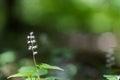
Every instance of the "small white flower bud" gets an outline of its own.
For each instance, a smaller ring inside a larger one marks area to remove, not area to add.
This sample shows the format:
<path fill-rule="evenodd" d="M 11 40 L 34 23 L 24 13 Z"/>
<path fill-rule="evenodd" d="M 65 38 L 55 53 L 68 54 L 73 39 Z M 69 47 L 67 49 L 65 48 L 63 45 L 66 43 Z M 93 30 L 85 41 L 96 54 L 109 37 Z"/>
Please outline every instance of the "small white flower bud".
<path fill-rule="evenodd" d="M 36 40 L 31 40 L 31 43 L 36 43 Z"/>
<path fill-rule="evenodd" d="M 35 49 L 37 48 L 37 45 L 36 45 L 31 48 Z"/>
<path fill-rule="evenodd" d="M 28 50 L 32 50 L 32 46 L 30 46 L 29 45 Z"/>
<path fill-rule="evenodd" d="M 32 41 L 28 41 L 27 44 L 30 44 L 31 42 Z"/>
<path fill-rule="evenodd" d="M 27 36 L 27 39 L 31 38 L 29 37 L 31 36 Z"/>
<path fill-rule="evenodd" d="M 36 37 L 34 36 L 30 36 L 31 39 L 34 39 Z"/>
<path fill-rule="evenodd" d="M 39 52 L 33 52 L 33 55 L 35 55 Z"/>
<path fill-rule="evenodd" d="M 30 35 L 33 35 L 33 32 L 30 32 Z"/>

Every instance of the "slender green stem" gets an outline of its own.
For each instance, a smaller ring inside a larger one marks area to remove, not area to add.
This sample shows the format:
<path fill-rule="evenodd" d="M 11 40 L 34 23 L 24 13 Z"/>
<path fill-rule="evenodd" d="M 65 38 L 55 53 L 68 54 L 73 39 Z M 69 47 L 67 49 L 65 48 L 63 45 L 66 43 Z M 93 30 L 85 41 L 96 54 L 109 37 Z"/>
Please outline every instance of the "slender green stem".
<path fill-rule="evenodd" d="M 37 64 L 35 57 L 34 50 L 32 47 L 33 59 L 33 61 L 36 68 L 36 72 L 38 73 Z M 40 78 L 39 74 L 37 74 L 37 78 L 40 80 Z M 30 45 L 33 46 L 33 43 Z"/>
<path fill-rule="evenodd" d="M 34 64 L 36 68 L 37 73 L 38 72 L 37 65 L 35 57 L 35 55 L 33 53 L 33 58 Z M 39 80 L 40 80 L 40 76 L 39 75 L 37 76 Z"/>
<path fill-rule="evenodd" d="M 36 68 L 37 65 L 34 53 L 34 49 L 32 48 L 33 57 L 33 61 Z M 31 45 L 33 46 L 33 42 Z"/>
<path fill-rule="evenodd" d="M 38 73 L 37 65 L 34 53 L 33 55 L 33 61 L 36 68 L 36 72 Z M 40 76 L 38 74 L 37 76 L 39 80 L 40 80 Z M 33 54 L 34 52 L 34 50 L 32 49 Z"/>
<path fill-rule="evenodd" d="M 35 60 L 35 55 L 33 53 L 33 60 L 35 67 L 37 67 L 36 58 Z"/>

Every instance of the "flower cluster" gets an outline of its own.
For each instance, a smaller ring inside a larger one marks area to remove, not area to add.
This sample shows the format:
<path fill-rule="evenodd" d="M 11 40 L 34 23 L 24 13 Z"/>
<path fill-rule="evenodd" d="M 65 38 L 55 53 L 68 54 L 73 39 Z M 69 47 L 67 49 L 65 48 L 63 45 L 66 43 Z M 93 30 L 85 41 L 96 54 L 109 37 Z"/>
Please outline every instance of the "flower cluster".
<path fill-rule="evenodd" d="M 113 50 L 109 50 L 108 54 L 107 52 L 106 55 L 106 67 L 110 68 L 111 67 L 115 64 L 115 63 L 114 51 Z"/>
<path fill-rule="evenodd" d="M 27 36 L 28 41 L 27 42 L 28 46 L 28 50 L 30 50 L 34 53 L 32 54 L 35 55 L 38 53 L 37 50 L 38 47 L 36 43 L 35 37 L 33 32 L 29 32 L 31 33 Z"/>

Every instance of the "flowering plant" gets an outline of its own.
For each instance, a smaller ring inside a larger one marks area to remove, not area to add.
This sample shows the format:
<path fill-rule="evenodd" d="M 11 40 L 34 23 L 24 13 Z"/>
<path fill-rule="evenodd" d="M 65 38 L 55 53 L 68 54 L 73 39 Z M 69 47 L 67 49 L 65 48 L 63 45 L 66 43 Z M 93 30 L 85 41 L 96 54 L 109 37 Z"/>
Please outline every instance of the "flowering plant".
<path fill-rule="evenodd" d="M 38 47 L 36 43 L 35 37 L 33 33 L 34 32 L 30 32 L 30 33 L 27 37 L 28 41 L 27 42 L 29 46 L 28 45 L 28 50 L 31 50 L 33 54 L 33 56 L 34 66 L 28 66 L 22 67 L 17 71 L 19 72 L 15 74 L 8 77 L 9 78 L 17 77 L 21 77 L 25 80 L 56 80 L 56 77 L 48 77 L 42 78 L 41 76 L 48 74 L 48 70 L 52 69 L 64 71 L 62 68 L 56 66 L 52 66 L 48 64 L 43 63 L 39 65 L 36 63 L 35 55 L 39 54 L 38 53 L 37 49 Z"/>

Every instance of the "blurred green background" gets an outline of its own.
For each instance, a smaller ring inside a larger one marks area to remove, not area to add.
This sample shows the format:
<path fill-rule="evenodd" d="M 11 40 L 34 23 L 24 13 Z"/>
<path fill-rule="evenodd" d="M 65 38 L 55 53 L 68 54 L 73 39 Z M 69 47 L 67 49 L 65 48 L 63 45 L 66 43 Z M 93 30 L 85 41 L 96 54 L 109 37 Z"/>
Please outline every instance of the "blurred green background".
<path fill-rule="evenodd" d="M 27 48 L 27 41 L 26 36 L 32 31 L 35 33 L 36 39 L 39 46 L 39 55 L 36 56 L 38 63 L 44 62 L 47 63 L 57 65 L 65 69 L 65 72 L 52 72 L 49 74 L 58 76 L 63 78 L 63 80 L 105 80 L 101 77 L 106 73 L 119 74 L 120 72 L 119 68 L 120 64 L 120 56 L 119 52 L 120 52 L 119 46 L 120 36 L 120 0 L 0 0 L 0 80 L 6 80 L 6 77 L 17 72 L 17 69 L 22 66 L 29 65 L 33 65 L 32 58 L 32 54 Z M 115 64 L 112 69 L 106 68 L 106 60 L 105 55 L 108 54 L 112 49 L 115 59 Z M 20 78 L 10 79 L 13 80 L 21 80 Z"/>

